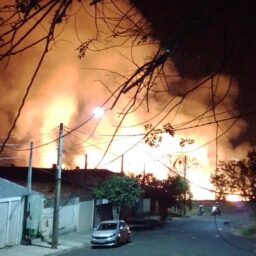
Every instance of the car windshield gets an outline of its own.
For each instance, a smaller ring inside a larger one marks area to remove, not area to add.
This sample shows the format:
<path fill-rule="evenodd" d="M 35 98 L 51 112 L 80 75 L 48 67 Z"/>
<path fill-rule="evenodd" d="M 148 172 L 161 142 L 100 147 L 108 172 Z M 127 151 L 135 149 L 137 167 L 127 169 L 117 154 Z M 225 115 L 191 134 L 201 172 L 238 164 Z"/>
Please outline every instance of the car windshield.
<path fill-rule="evenodd" d="M 102 223 L 98 228 L 98 230 L 116 230 L 117 228 L 117 223 Z"/>

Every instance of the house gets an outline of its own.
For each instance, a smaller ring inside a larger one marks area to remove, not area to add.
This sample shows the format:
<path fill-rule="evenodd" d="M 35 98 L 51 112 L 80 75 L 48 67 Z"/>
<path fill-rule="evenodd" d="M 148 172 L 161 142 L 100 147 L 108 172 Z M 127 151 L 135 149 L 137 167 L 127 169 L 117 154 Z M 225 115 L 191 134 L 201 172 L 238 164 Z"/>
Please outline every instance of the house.
<path fill-rule="evenodd" d="M 93 191 L 99 182 L 104 180 L 114 175 L 120 175 L 119 173 L 115 173 L 105 169 L 79 169 L 77 168 L 72 170 L 68 169 L 63 169 L 61 179 L 61 194 L 59 216 L 59 234 L 70 232 L 88 230 L 96 226 L 100 221 L 113 218 L 112 205 L 106 200 L 94 200 L 94 196 Z M 46 239 L 51 237 L 52 233 L 53 214 L 54 206 L 56 179 L 55 175 L 57 167 L 53 168 L 32 168 L 32 190 L 37 192 L 32 195 L 24 194 L 25 211 L 24 218 L 23 233 L 28 231 L 32 238 L 38 236 L 42 237 Z M 0 177 L 20 185 L 27 191 L 25 187 L 27 183 L 28 167 L 10 166 L 0 166 Z M 143 204 L 143 212 L 146 204 Z M 128 210 L 124 212 L 127 214 Z"/>
<path fill-rule="evenodd" d="M 55 184 L 55 172 L 53 169 L 37 168 L 33 168 L 32 173 L 32 189 L 41 193 L 50 198 L 53 198 L 54 194 Z M 0 177 L 8 180 L 25 187 L 27 186 L 28 167 L 12 166 L 0 166 Z M 62 194 L 65 195 L 69 195 L 68 191 L 72 190 L 73 186 L 71 183 L 66 182 L 64 181 L 66 180 L 62 181 Z"/>
<path fill-rule="evenodd" d="M 37 195 L 26 195 L 25 200 L 26 205 L 25 207 L 24 222 L 23 233 L 28 232 L 30 237 L 42 236 L 46 238 L 50 237 L 52 232 L 53 212 L 54 199 L 55 179 L 54 170 L 35 168 L 32 171 L 32 190 L 37 191 Z M 63 181 L 62 194 L 60 205 L 60 211 L 59 226 L 60 228 L 59 233 L 69 232 L 74 230 L 78 230 L 79 200 L 73 193 L 71 197 L 69 191 L 74 187 L 70 182 Z M 25 187 L 27 183 L 28 167 L 8 166 L 0 166 L 0 177 L 4 178 L 15 183 Z"/>
<path fill-rule="evenodd" d="M 61 196 L 59 216 L 59 233 L 87 230 L 93 228 L 101 218 L 109 218 L 110 207 L 109 204 L 94 204 L 93 190 L 100 180 L 102 180 L 116 174 L 108 170 L 100 169 L 80 170 L 82 169 L 68 170 L 62 170 L 61 192 Z M 28 215 L 30 222 L 27 226 L 33 231 L 33 235 L 35 236 L 39 233 L 42 237 L 50 237 L 52 231 L 53 209 L 55 182 L 55 174 L 56 170 L 53 168 L 33 168 L 32 173 L 32 189 L 38 192 L 38 197 L 29 195 L 28 202 L 29 208 Z M 18 184 L 25 187 L 27 182 L 28 167 L 8 166 L 0 166 L 0 177 Z M 108 217 L 103 215 L 108 213 Z"/>
<path fill-rule="evenodd" d="M 0 221 L 0 248 L 20 244 L 22 237 L 23 224 L 24 204 L 24 197 L 27 193 L 27 189 L 21 186 L 7 180 L 0 178 L 0 210 L 1 214 Z"/>
<path fill-rule="evenodd" d="M 62 175 L 63 179 L 68 180 L 74 184 L 81 186 L 84 190 L 80 191 L 79 198 L 80 196 L 79 226 L 79 230 L 83 230 L 95 227 L 100 221 L 114 218 L 112 217 L 112 206 L 105 200 L 100 201 L 98 200 L 94 201 L 94 196 L 93 192 L 94 188 L 98 185 L 98 183 L 114 175 L 119 175 L 106 169 L 76 169 L 74 170 L 63 170 Z M 92 209 L 92 212 L 91 212 L 87 209 Z M 91 219 L 91 222 L 87 221 Z"/>

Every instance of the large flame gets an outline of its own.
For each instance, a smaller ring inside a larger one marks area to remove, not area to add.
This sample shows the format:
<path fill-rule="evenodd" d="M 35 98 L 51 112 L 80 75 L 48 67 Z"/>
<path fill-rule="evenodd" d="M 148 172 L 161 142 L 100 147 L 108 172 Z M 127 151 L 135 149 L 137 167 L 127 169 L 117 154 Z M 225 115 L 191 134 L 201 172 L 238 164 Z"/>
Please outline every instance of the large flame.
<path fill-rule="evenodd" d="M 57 46 L 50 52 L 37 80 L 23 111 L 17 126 L 16 137 L 22 141 L 25 137 L 27 146 L 32 139 L 38 145 L 50 144 L 35 149 L 33 162 L 34 166 L 49 167 L 56 163 L 57 151 L 58 126 L 61 122 L 65 125 L 66 132 L 84 122 L 82 126 L 64 138 L 63 155 L 63 162 L 67 168 L 85 167 L 85 154 L 87 154 L 88 168 L 106 168 L 120 173 L 123 159 L 123 168 L 125 172 L 143 173 L 144 172 L 153 173 L 159 178 L 165 178 L 169 171 L 167 167 L 173 167 L 167 156 L 171 154 L 173 162 L 181 152 L 197 163 L 187 168 L 187 177 L 191 182 L 192 193 L 196 199 L 214 198 L 214 194 L 206 189 L 212 189 L 209 179 L 210 172 L 215 169 L 217 149 L 219 159 L 234 157 L 243 158 L 250 144 L 246 143 L 234 149 L 227 137 L 234 138 L 246 128 L 246 124 L 241 120 L 229 131 L 218 139 L 218 150 L 216 144 L 216 124 L 209 125 L 200 127 L 200 124 L 214 121 L 213 117 L 205 117 L 190 124 L 195 128 L 177 131 L 174 137 L 163 135 L 163 140 L 159 147 L 151 148 L 143 142 L 144 124 L 157 113 L 157 117 L 166 114 L 167 110 L 160 111 L 167 101 L 177 93 L 176 83 L 179 86 L 188 86 L 198 81 L 185 80 L 174 78 L 170 83 L 169 94 L 159 98 L 150 99 L 150 112 L 147 112 L 146 106 L 142 105 L 140 109 L 127 115 L 110 146 L 106 151 L 112 136 L 118 126 L 125 108 L 130 99 L 129 95 L 125 95 L 114 110 L 104 112 L 100 119 L 94 118 L 89 118 L 94 108 L 101 105 L 121 83 L 123 78 L 120 74 L 130 74 L 135 67 L 134 63 L 141 64 L 156 51 L 156 47 L 152 45 L 141 45 L 136 48 L 122 47 L 111 48 L 98 54 L 89 51 L 85 59 L 81 61 L 75 55 L 75 45 L 79 44 L 75 31 L 68 27 L 61 36 L 68 39 L 58 42 Z M 16 109 L 18 103 L 25 90 L 24 85 L 28 80 L 29 72 L 33 67 L 38 51 L 32 49 L 29 54 L 23 56 L 23 65 L 20 65 L 19 58 L 12 60 L 2 77 L 7 77 L 4 82 L 1 78 L 0 95 L 6 95 L 0 105 L 7 112 L 1 111 L 1 119 L 4 126 L 2 130 L 7 131 L 8 113 L 11 108 Z M 202 90 L 188 97 L 177 112 L 171 113 L 165 121 L 171 122 L 172 126 L 187 122 L 197 116 L 206 108 L 209 101 L 209 85 L 206 84 Z M 92 25 L 85 31 L 84 24 L 93 24 L 90 18 L 81 16 L 76 27 L 83 39 L 91 38 L 93 32 Z M 238 94 L 237 86 L 233 85 L 231 94 L 217 107 L 216 112 L 222 112 L 232 107 Z M 228 76 L 223 75 L 219 78 L 222 86 L 215 92 L 220 98 L 228 87 Z M 184 149 L 179 146 L 180 138 L 192 138 L 195 142 L 191 145 L 187 145 Z M 26 163 L 28 156 L 28 151 L 21 153 L 23 159 L 21 163 Z M 232 121 L 221 124 L 221 130 L 225 130 L 230 125 Z M 17 71 L 12 80 L 8 75 L 10 69 Z M 15 83 L 16 91 L 9 91 Z M 231 116 L 227 111 L 222 118 Z M 169 72 L 175 72 L 173 65 Z M 106 69 L 116 71 L 110 74 Z M 16 103 L 12 106 L 13 99 L 17 99 Z M 86 69 L 96 67 L 100 69 Z M 7 83 L 11 86 L 2 86 Z M 104 159 L 101 158 L 106 153 Z M 16 85 L 16 81 L 20 82 Z M 110 107 L 109 103 L 106 107 Z"/>

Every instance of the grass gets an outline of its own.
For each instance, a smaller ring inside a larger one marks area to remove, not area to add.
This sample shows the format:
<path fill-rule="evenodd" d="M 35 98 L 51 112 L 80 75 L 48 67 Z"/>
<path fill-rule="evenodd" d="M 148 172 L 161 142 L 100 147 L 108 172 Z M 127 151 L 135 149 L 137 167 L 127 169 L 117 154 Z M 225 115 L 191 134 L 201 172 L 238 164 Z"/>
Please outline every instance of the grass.
<path fill-rule="evenodd" d="M 225 202 L 220 202 L 221 210 L 222 208 L 223 213 L 228 214 L 239 214 L 239 212 L 244 211 L 251 211 L 251 218 L 243 223 L 243 227 L 240 226 L 241 224 L 238 226 L 238 231 L 242 236 L 255 237 L 256 237 L 256 205 L 248 202 L 233 202 L 227 201 Z M 199 204 L 204 204 L 206 209 L 209 211 L 210 208 L 214 202 L 214 201 L 207 200 L 205 201 L 197 201 L 193 202 L 193 209 L 195 212 Z"/>
<path fill-rule="evenodd" d="M 243 227 L 240 231 L 240 233 L 244 236 L 252 236 L 256 235 L 256 222 L 252 224 L 248 227 L 244 228 Z"/>

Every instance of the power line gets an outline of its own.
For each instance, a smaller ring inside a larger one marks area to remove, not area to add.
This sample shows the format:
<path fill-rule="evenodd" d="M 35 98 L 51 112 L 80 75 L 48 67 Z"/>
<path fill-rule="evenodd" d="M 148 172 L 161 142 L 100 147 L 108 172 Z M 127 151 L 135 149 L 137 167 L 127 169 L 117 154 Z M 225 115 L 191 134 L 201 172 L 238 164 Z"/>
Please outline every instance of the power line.
<path fill-rule="evenodd" d="M 216 220 L 216 214 L 214 217 L 215 226 L 218 234 L 223 241 L 235 248 L 240 250 L 252 253 L 254 253 L 254 251 L 252 250 L 246 249 L 248 248 L 241 247 L 229 240 L 224 237 L 220 231 Z"/>
<path fill-rule="evenodd" d="M 175 128 L 175 126 L 179 126 L 179 124 L 174 126 L 174 131 L 180 131 L 201 127 L 206 126 L 217 123 L 229 121 L 233 119 L 241 118 L 242 117 L 256 114 L 256 110 L 252 111 L 225 118 L 217 120 L 218 121 L 213 121 L 202 124 L 198 124 L 198 125 L 180 128 Z M 80 124 L 73 128 L 68 128 L 71 129 L 62 136 L 65 137 L 72 133 L 76 131 L 82 133 L 87 133 L 82 131 L 78 131 L 79 127 L 80 128 L 88 122 L 94 117 L 94 114 L 92 114 L 84 121 Z M 33 149 L 37 149 L 49 145 L 58 141 L 58 138 L 51 140 L 50 141 L 33 147 Z M 132 134 L 120 135 L 116 134 L 115 136 L 120 137 L 134 137 L 145 136 L 146 133 L 139 133 L 137 134 Z M 16 151 L 27 151 L 31 150 L 29 148 L 17 149 L 7 145 L 5 145 L 5 147 L 11 150 Z M 108 134 L 96 134 L 99 136 L 112 136 L 114 135 Z M 20 144 L 16 144 L 14 145 L 18 145 Z"/>

